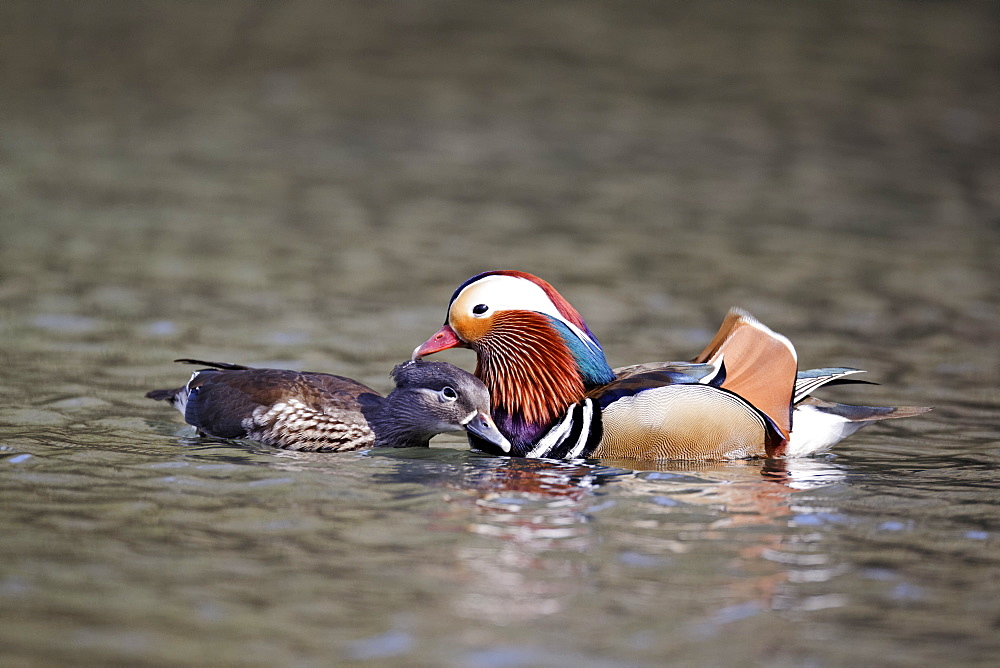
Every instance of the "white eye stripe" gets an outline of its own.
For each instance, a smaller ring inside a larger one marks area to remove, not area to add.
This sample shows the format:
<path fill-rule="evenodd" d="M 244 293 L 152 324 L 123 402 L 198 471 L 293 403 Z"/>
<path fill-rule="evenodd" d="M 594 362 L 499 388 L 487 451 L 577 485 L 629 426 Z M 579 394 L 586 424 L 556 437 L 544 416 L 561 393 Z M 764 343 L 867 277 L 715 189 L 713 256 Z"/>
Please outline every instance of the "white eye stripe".
<path fill-rule="evenodd" d="M 486 305 L 490 311 L 517 310 L 532 310 L 548 314 L 562 320 L 563 318 L 542 288 L 531 281 L 518 277 L 503 275 L 489 275 L 468 286 L 456 297 L 455 302 L 463 302 L 472 314 L 478 305 Z M 481 297 L 476 300 L 465 300 L 466 294 Z"/>
<path fill-rule="evenodd" d="M 534 282 L 520 277 L 504 275 L 489 275 L 465 287 L 453 300 L 453 306 L 463 309 L 472 317 L 481 318 L 496 312 L 507 310 L 528 310 L 545 314 L 563 323 L 592 350 L 598 352 L 599 346 L 576 325 L 565 318 L 542 288 Z M 475 313 L 475 307 L 486 304 L 487 310 L 480 314 Z"/>

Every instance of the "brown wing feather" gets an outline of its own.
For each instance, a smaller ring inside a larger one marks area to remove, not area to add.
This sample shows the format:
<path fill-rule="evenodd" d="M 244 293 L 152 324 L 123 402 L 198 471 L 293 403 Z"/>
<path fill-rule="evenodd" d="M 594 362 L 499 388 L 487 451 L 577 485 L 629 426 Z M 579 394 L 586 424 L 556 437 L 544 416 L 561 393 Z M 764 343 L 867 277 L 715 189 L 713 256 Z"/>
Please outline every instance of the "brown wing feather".
<path fill-rule="evenodd" d="M 699 379 L 712 371 L 710 367 L 689 362 L 648 362 L 615 368 L 613 371 L 617 380 L 623 380 L 633 376 L 654 372 L 674 372 L 683 373 Z"/>
<path fill-rule="evenodd" d="M 322 373 L 260 368 L 204 376 L 204 380 L 196 379 L 192 386 L 197 386 L 206 381 L 224 384 L 258 405 L 272 405 L 293 397 L 310 405 L 337 410 L 360 411 L 360 405 L 357 400 L 359 395 L 368 393 L 377 394 L 374 390 L 350 378 Z"/>
<path fill-rule="evenodd" d="M 797 370 L 797 360 L 794 348 L 788 339 L 774 332 L 743 310 L 734 308 L 730 310 L 713 340 L 693 361 L 699 363 L 725 364 L 726 377 L 722 387 L 741 396 L 772 419 L 787 439 L 791 429 L 792 400 Z"/>
<path fill-rule="evenodd" d="M 315 450 L 332 451 L 365 447 L 375 438 L 363 414 L 362 399 L 380 397 L 372 389 L 349 378 L 328 374 L 290 371 L 277 369 L 255 369 L 247 368 L 201 373 L 190 382 L 189 387 L 199 390 L 197 401 L 188 403 L 185 419 L 204 433 L 225 438 L 247 438 L 274 446 L 299 450 Z"/>

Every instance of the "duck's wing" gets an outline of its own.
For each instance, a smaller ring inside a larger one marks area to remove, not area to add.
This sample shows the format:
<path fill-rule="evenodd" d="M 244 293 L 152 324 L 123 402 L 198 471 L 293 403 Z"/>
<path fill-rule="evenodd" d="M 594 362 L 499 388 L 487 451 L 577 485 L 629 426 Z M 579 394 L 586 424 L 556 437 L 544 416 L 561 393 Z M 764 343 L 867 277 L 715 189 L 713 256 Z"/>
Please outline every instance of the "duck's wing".
<path fill-rule="evenodd" d="M 713 364 L 676 361 L 670 362 L 651 362 L 631 365 L 617 368 L 613 370 L 618 381 L 623 380 L 632 376 L 655 372 L 675 374 L 682 374 L 677 377 L 679 381 L 683 381 L 682 375 L 689 377 L 695 382 L 704 382 L 719 371 Z"/>
<path fill-rule="evenodd" d="M 878 384 L 871 381 L 849 378 L 847 376 L 865 372 L 864 370 L 844 367 L 832 367 L 798 371 L 796 379 L 793 403 L 797 404 L 817 389 L 823 386 L 828 386 L 848 384 Z"/>
<path fill-rule="evenodd" d="M 367 401 L 379 402 L 381 398 L 374 390 L 351 379 L 328 374 L 308 373 L 274 369 L 247 369 L 243 370 L 207 370 L 199 372 L 189 383 L 189 395 L 185 412 L 185 420 L 205 433 L 224 438 L 244 438 L 287 449 L 328 451 L 349 450 L 370 446 L 374 441 L 374 435 L 363 413 Z"/>
<path fill-rule="evenodd" d="M 720 386 L 735 393 L 764 413 L 776 424 L 786 438 L 791 430 L 791 411 L 797 371 L 797 356 L 793 345 L 787 338 L 773 331 L 747 312 L 734 307 L 729 311 L 716 335 L 709 344 L 692 362 L 725 367 L 725 378 Z"/>
<path fill-rule="evenodd" d="M 603 435 L 592 456 L 637 459 L 717 460 L 769 455 L 784 443 L 786 437 L 768 416 L 734 392 L 695 380 L 690 376 L 672 371 L 653 371 L 629 376 L 615 381 L 593 392 L 591 396 L 600 407 Z"/>

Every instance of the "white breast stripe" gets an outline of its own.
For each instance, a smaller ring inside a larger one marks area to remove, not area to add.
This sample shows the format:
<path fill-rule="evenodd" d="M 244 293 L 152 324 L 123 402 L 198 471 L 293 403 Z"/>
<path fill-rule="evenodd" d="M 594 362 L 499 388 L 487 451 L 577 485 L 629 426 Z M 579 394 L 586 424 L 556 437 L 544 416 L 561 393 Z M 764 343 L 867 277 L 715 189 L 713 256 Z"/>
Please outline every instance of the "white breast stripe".
<path fill-rule="evenodd" d="M 708 385 L 712 383 L 716 379 L 723 368 L 724 354 L 723 352 L 710 364 L 715 367 L 712 372 L 704 376 L 698 380 L 698 383 Z"/>
<path fill-rule="evenodd" d="M 590 432 L 593 413 L 593 405 L 594 403 L 592 399 L 586 399 L 583 403 L 583 412 L 582 416 L 583 422 L 582 428 L 577 442 L 570 451 L 566 454 L 565 459 L 577 459 L 585 447 L 590 436 Z"/>
<path fill-rule="evenodd" d="M 538 458 L 543 457 L 561 442 L 565 435 L 572 427 L 572 420 L 573 410 L 572 406 L 567 412 L 563 420 L 549 431 L 536 445 L 537 446 L 523 456 L 528 458 Z"/>

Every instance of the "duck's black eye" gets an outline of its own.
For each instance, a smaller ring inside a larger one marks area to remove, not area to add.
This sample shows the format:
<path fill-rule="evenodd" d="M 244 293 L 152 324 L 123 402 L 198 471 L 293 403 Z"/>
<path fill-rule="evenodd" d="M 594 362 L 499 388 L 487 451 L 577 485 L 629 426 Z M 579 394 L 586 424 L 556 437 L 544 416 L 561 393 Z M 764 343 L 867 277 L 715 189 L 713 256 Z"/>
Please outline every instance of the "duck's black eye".
<path fill-rule="evenodd" d="M 489 307 L 485 304 L 479 304 L 473 307 L 472 312 L 477 315 L 481 315 L 487 311 Z"/>
<path fill-rule="evenodd" d="M 441 395 L 443 399 L 449 401 L 453 401 L 458 398 L 458 394 L 453 388 L 449 386 L 445 386 L 441 391 Z"/>

